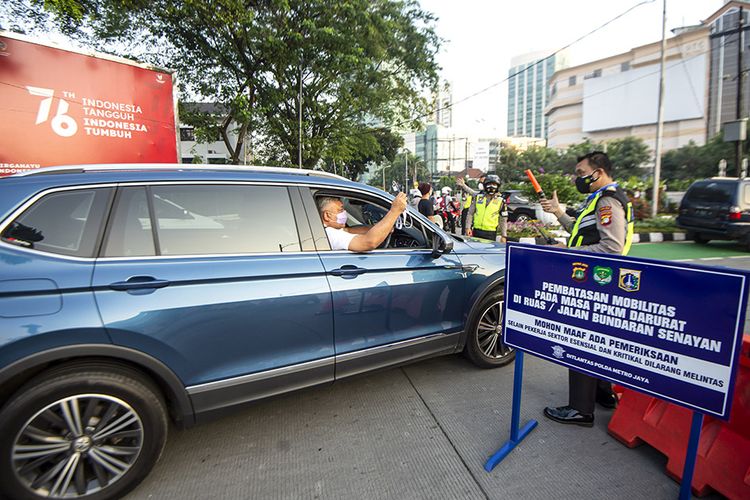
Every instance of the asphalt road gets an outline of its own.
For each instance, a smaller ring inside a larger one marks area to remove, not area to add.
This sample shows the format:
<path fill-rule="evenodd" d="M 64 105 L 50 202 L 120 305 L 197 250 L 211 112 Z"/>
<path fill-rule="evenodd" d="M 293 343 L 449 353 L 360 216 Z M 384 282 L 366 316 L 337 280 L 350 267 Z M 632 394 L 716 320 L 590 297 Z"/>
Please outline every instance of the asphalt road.
<path fill-rule="evenodd" d="M 369 498 L 426 499 L 431 498 L 502 499 L 623 499 L 627 498 L 676 499 L 680 487 L 664 473 L 666 458 L 646 445 L 630 450 L 607 434 L 606 427 L 612 411 L 597 409 L 595 426 L 589 429 L 552 423 L 541 416 L 543 406 L 567 402 L 567 374 L 564 368 L 527 355 L 521 420 L 537 419 L 540 425 L 492 473 L 484 472 L 483 463 L 508 437 L 514 364 L 494 370 L 479 370 L 460 356 L 450 356 L 366 375 L 260 402 L 225 418 L 184 431 L 172 430 L 163 458 L 148 478 L 127 498 L 132 499 Z M 690 262 L 750 270 L 750 256 L 713 258 Z M 649 247 L 636 245 L 632 254 L 647 252 Z"/>

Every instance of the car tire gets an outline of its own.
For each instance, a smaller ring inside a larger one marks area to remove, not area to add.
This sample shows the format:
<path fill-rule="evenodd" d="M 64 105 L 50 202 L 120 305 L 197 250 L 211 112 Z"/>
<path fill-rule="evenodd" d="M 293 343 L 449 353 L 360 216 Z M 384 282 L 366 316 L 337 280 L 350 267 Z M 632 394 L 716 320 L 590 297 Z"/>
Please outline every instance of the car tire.
<path fill-rule="evenodd" d="M 130 367 L 101 363 L 72 364 L 47 372 L 33 379 L 14 394 L 0 411 L 0 497 L 13 499 L 74 498 L 97 500 L 120 498 L 137 486 L 148 474 L 160 456 L 165 444 L 168 428 L 167 411 L 159 390 L 149 379 Z"/>
<path fill-rule="evenodd" d="M 489 294 L 480 302 L 468 323 L 468 330 L 466 344 L 464 350 L 465 355 L 476 365 L 482 368 L 493 368 L 509 364 L 515 357 L 515 349 L 505 345 L 502 341 L 502 320 L 504 296 L 502 291 L 497 291 Z"/>
<path fill-rule="evenodd" d="M 695 233 L 693 236 L 693 240 L 695 243 L 704 245 L 708 243 L 711 240 L 705 237 L 700 233 Z"/>
<path fill-rule="evenodd" d="M 508 218 L 509 222 L 527 222 L 535 219 L 535 214 L 529 212 L 524 210 L 516 210 L 510 214 Z"/>

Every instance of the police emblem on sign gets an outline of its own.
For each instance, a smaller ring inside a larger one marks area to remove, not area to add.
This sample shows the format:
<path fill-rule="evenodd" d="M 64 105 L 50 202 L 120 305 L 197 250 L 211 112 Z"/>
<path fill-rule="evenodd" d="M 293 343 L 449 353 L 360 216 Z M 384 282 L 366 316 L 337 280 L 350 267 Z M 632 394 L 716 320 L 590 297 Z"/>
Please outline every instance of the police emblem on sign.
<path fill-rule="evenodd" d="M 634 270 L 621 268 L 619 276 L 619 288 L 629 292 L 633 292 L 638 291 L 640 287 L 641 277 L 641 271 Z"/>
<path fill-rule="evenodd" d="M 588 264 L 577 262 L 573 264 L 572 275 L 572 279 L 579 282 L 584 282 L 587 278 L 587 274 Z"/>
<path fill-rule="evenodd" d="M 553 356 L 558 359 L 562 359 L 565 351 L 564 348 L 558 345 L 552 346 Z"/>
<path fill-rule="evenodd" d="M 599 266 L 595 266 L 593 269 L 593 278 L 596 283 L 600 285 L 606 285 L 610 283 L 612 279 L 613 272 L 611 268 L 607 267 Z"/>

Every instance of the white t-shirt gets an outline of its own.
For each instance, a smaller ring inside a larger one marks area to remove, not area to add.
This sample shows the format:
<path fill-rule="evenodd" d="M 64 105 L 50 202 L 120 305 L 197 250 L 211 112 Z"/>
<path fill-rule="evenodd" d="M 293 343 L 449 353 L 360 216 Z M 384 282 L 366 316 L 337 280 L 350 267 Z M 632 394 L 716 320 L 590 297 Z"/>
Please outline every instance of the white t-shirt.
<path fill-rule="evenodd" d="M 356 234 L 350 233 L 344 230 L 330 227 L 324 227 L 331 246 L 332 250 L 349 250 L 349 245 L 353 238 L 357 236 Z"/>

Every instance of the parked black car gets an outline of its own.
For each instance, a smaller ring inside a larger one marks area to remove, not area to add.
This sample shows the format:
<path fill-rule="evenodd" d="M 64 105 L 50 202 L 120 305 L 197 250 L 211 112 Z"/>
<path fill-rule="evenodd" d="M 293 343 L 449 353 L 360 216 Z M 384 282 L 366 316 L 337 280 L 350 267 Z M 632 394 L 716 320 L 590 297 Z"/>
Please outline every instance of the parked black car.
<path fill-rule="evenodd" d="M 750 179 L 726 178 L 721 177 L 701 180 L 692 183 L 682 200 L 676 221 L 679 228 L 687 229 L 688 237 L 698 243 L 704 244 L 714 239 L 723 240 L 737 240 L 741 243 L 750 247 Z"/>
<path fill-rule="evenodd" d="M 521 190 L 505 190 L 502 194 L 508 206 L 508 220 L 511 222 L 519 222 L 532 220 L 536 219 L 536 208 L 538 205 L 527 198 Z"/>

